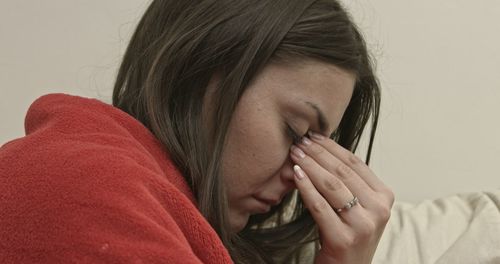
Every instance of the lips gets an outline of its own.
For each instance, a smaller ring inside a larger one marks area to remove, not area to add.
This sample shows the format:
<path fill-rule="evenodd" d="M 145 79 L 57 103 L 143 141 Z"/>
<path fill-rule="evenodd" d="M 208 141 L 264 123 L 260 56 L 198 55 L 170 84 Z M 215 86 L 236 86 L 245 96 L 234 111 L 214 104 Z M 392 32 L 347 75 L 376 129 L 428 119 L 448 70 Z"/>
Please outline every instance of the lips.
<path fill-rule="evenodd" d="M 256 213 L 264 213 L 269 212 L 271 208 L 271 204 L 268 203 L 258 198 L 254 197 L 254 198 L 256 202 L 256 206 L 252 209 L 254 209 Z"/>
<path fill-rule="evenodd" d="M 272 199 L 266 198 L 254 197 L 258 200 L 271 206 L 274 206 L 279 204 L 280 203 L 280 199 Z"/>

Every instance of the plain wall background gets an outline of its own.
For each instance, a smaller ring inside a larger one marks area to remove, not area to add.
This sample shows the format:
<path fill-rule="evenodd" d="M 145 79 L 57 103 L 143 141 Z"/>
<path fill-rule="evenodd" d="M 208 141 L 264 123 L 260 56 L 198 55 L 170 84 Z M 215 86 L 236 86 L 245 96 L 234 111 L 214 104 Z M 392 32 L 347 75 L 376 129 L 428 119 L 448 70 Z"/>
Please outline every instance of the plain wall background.
<path fill-rule="evenodd" d="M 389 0 L 391 1 L 345 0 L 346 5 L 361 28 L 378 63 L 377 70 L 382 86 L 382 108 L 370 168 L 393 189 L 398 200 L 413 201 L 450 195 L 454 193 L 487 190 L 500 187 L 500 175 L 498 167 L 500 163 L 500 80 L 500 2 L 492 0 L 474 1 L 457 0 L 431 1 Z M 28 1 L 24 0 L 1 0 L 0 6 L 0 145 L 24 135 L 24 116 L 32 101 L 46 93 L 60 92 L 96 98 L 109 103 L 115 74 L 131 34 L 149 2 L 144 0 L 71 0 Z M 361 144 L 358 154 L 364 159 L 366 146 Z"/>

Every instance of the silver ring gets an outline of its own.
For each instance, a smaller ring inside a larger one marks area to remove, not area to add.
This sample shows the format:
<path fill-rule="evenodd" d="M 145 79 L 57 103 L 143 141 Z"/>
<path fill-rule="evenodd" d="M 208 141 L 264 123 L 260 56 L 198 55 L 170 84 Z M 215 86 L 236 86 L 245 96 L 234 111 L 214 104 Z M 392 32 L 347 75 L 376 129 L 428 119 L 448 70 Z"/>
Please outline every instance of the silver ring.
<path fill-rule="evenodd" d="M 343 208 L 334 208 L 336 213 L 340 213 L 340 212 L 348 210 L 355 205 L 359 203 L 359 201 L 357 197 L 355 195 L 354 198 L 350 201 L 347 203 L 346 204 Z"/>

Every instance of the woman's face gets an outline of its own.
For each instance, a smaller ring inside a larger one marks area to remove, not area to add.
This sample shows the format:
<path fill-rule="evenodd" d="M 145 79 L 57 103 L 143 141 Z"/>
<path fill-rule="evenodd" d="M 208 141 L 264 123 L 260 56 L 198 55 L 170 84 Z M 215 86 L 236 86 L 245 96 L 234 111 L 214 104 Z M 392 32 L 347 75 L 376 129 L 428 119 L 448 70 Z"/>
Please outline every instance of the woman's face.
<path fill-rule="evenodd" d="M 300 136 L 304 135 L 309 129 L 328 136 L 337 128 L 349 103 L 355 83 L 354 75 L 333 65 L 311 60 L 303 63 L 299 66 L 270 64 L 256 77 L 242 96 L 231 119 L 223 155 L 223 173 L 229 205 L 230 221 L 233 231 L 240 231 L 247 223 L 250 215 L 267 212 L 271 206 L 279 203 L 286 193 L 295 188 L 293 177 L 293 164 L 289 156 L 289 150 L 294 140 L 287 131 L 288 126 Z M 319 123 L 320 116 L 324 119 Z"/>

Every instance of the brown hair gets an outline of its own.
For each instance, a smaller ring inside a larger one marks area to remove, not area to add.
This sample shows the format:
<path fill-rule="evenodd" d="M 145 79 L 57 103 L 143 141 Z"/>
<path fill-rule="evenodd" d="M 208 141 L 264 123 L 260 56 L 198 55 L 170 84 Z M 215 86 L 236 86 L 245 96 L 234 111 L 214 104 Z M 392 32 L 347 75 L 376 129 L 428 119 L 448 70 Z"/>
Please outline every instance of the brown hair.
<path fill-rule="evenodd" d="M 154 0 L 143 15 L 130 41 L 118 73 L 113 93 L 113 105 L 128 113 L 144 124 L 167 148 L 171 158 L 186 179 L 196 197 L 200 211 L 216 231 L 236 263 L 272 263 L 304 260 L 308 245 L 318 245 L 318 232 L 314 221 L 295 191 L 286 196 L 282 203 L 264 215 L 251 216 L 248 225 L 239 233 L 233 233 L 229 227 L 227 199 L 221 175 L 221 156 L 228 126 L 237 103 L 251 80 L 270 62 L 299 63 L 305 59 L 315 59 L 330 63 L 356 74 L 357 78 L 353 96 L 338 128 L 330 137 L 354 153 L 368 120 L 372 116 L 370 139 L 366 161 L 368 165 L 377 124 L 380 104 L 380 90 L 365 43 L 359 31 L 338 1 L 332 0 Z M 213 124 L 218 124 L 212 131 L 205 131 L 202 122 L 202 105 L 209 81 L 216 73 L 222 77 L 215 90 Z M 286 218 L 286 210 L 293 212 Z"/>

